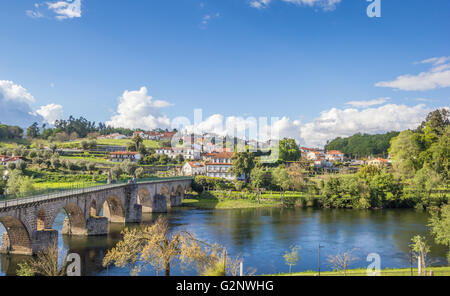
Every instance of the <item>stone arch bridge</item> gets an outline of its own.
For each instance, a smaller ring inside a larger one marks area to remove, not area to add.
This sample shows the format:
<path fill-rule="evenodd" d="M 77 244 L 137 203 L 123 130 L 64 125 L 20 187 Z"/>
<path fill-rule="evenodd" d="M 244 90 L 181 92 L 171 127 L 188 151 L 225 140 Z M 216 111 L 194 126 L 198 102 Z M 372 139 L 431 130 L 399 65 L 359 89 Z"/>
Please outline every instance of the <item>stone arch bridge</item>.
<path fill-rule="evenodd" d="M 43 196 L 37 196 L 14 200 L 0 201 L 0 221 L 7 231 L 3 234 L 0 250 L 1 253 L 22 254 L 35 254 L 40 250 L 47 247 L 57 239 L 58 231 L 52 229 L 55 218 L 63 209 L 67 215 L 63 228 L 63 234 L 88 236 L 97 235 L 107 235 L 109 223 L 137 223 L 141 221 L 143 212 L 166 212 L 172 207 L 181 206 L 184 195 L 191 185 L 192 179 L 188 177 L 178 177 L 165 179 L 124 184 L 114 184 L 61 192 Z"/>

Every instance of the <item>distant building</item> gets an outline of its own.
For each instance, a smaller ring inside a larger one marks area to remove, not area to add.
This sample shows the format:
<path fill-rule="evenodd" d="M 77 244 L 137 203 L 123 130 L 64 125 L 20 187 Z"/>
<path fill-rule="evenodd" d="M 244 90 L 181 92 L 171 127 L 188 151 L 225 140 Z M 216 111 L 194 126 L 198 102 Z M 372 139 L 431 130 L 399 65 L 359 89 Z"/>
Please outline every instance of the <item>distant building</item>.
<path fill-rule="evenodd" d="M 381 168 L 389 165 L 389 161 L 386 159 L 380 158 L 377 158 L 369 160 L 367 162 L 368 165 L 372 165 Z"/>
<path fill-rule="evenodd" d="M 3 166 L 7 166 L 9 163 L 13 163 L 17 164 L 20 160 L 26 161 L 27 159 L 24 157 L 16 156 L 12 156 L 0 155 L 0 162 Z"/>
<path fill-rule="evenodd" d="M 307 159 L 315 161 L 316 160 L 317 160 L 321 159 L 325 157 L 325 154 L 323 152 L 317 151 L 310 151 L 306 153 L 306 155 Z"/>
<path fill-rule="evenodd" d="M 231 152 L 222 152 L 220 153 L 211 153 L 206 156 L 206 175 L 210 177 L 214 177 L 223 178 L 230 180 L 234 180 L 235 178 L 231 172 L 232 165 L 232 161 L 233 153 Z"/>
<path fill-rule="evenodd" d="M 182 155 L 184 159 L 189 160 L 196 160 L 200 159 L 200 151 L 199 149 L 195 149 L 191 147 L 165 147 L 157 149 L 156 148 L 155 153 L 158 155 L 166 155 L 170 158 L 173 159 L 177 157 L 178 155 Z"/>
<path fill-rule="evenodd" d="M 183 175 L 188 176 L 206 175 L 206 168 L 204 163 L 196 161 L 192 161 L 194 162 L 186 162 L 184 166 L 182 168 Z"/>
<path fill-rule="evenodd" d="M 114 162 L 122 162 L 126 160 L 129 160 L 133 162 L 138 162 L 136 161 L 140 160 L 141 156 L 138 152 L 120 151 L 116 151 L 118 152 L 111 152 L 110 155 L 110 160 Z"/>
<path fill-rule="evenodd" d="M 328 151 L 325 155 L 325 159 L 329 160 L 330 161 L 338 161 L 343 162 L 344 160 L 344 153 L 341 152 L 336 150 L 330 150 L 332 151 Z"/>
<path fill-rule="evenodd" d="M 314 167 L 319 169 L 326 168 L 333 168 L 334 166 L 334 164 L 328 160 L 323 158 L 322 158 L 314 161 L 313 165 Z"/>

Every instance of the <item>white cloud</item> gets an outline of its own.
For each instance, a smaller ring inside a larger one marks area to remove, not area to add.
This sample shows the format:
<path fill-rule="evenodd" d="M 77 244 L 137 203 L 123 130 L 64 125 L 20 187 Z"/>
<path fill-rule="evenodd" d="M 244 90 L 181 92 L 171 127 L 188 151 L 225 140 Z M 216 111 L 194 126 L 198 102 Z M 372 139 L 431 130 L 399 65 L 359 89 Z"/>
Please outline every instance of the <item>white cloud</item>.
<path fill-rule="evenodd" d="M 64 114 L 62 106 L 57 104 L 47 104 L 49 105 L 41 106 L 37 111 L 36 109 L 36 113 L 43 117 L 44 121 L 51 124 L 54 124 L 56 120 L 64 119 L 63 118 L 63 114 Z"/>
<path fill-rule="evenodd" d="M 391 98 L 378 98 L 378 99 L 363 101 L 351 101 L 346 103 L 346 105 L 350 105 L 354 107 L 363 107 L 363 108 L 372 106 L 381 105 L 387 102 Z"/>
<path fill-rule="evenodd" d="M 335 9 L 337 4 L 338 4 L 342 1 L 340 0 L 282 0 L 282 2 L 284 2 L 294 4 L 300 6 L 319 7 L 325 10 L 333 10 Z M 250 6 L 254 8 L 260 9 L 267 8 L 272 1 L 273 0 L 254 0 L 250 1 Z"/>
<path fill-rule="evenodd" d="M 301 5 L 305 5 L 310 7 L 314 7 L 315 6 L 323 8 L 325 10 L 333 10 L 335 9 L 337 4 L 338 4 L 342 1 L 340 0 L 281 0 L 284 2 L 292 3 L 300 6 Z"/>
<path fill-rule="evenodd" d="M 223 136 L 236 136 L 240 138 L 266 140 L 268 136 L 274 139 L 281 139 L 285 137 L 293 138 L 303 145 L 315 147 L 325 145 L 327 141 L 339 137 L 345 137 L 353 135 L 357 133 L 367 133 L 371 134 L 384 133 L 390 131 L 400 131 L 415 128 L 420 124 L 431 110 L 422 104 L 410 107 L 405 105 L 387 104 L 376 108 L 354 109 L 355 108 L 340 109 L 334 108 L 321 112 L 320 116 L 312 121 L 307 123 L 303 123 L 299 120 L 292 120 L 286 116 L 272 122 L 267 122 L 268 126 L 261 125 L 258 119 L 252 118 L 244 118 L 232 116 L 226 117 L 220 114 L 215 114 L 207 118 L 195 126 L 192 125 L 185 128 L 186 131 L 199 133 L 199 134 L 207 132 Z M 249 130 L 258 131 L 257 137 L 253 134 L 249 134 Z"/>
<path fill-rule="evenodd" d="M 361 110 L 351 108 L 347 109 L 341 109 L 333 108 L 327 111 L 323 111 L 319 117 L 311 122 L 304 125 L 300 128 L 300 135 L 303 141 L 309 145 L 324 145 L 327 140 L 331 140 L 337 137 L 347 137 L 359 132 L 373 134 L 382 133 L 390 131 L 400 131 L 415 128 L 420 124 L 431 110 L 422 104 L 411 107 L 404 105 L 389 104 L 376 108 L 369 108 Z"/>
<path fill-rule="evenodd" d="M 134 91 L 128 91 L 127 89 L 119 99 L 119 104 L 117 110 L 117 114 L 112 116 L 110 121 L 107 121 L 106 124 L 114 127 L 135 128 L 140 128 L 149 130 L 160 127 L 164 128 L 170 126 L 170 119 L 167 117 L 160 114 L 159 109 L 173 105 L 168 102 L 159 100 L 155 100 L 150 96 L 148 95 L 148 91 L 146 87 L 141 87 L 140 90 Z"/>
<path fill-rule="evenodd" d="M 211 21 L 216 18 L 220 17 L 220 13 L 217 13 L 213 14 L 207 14 L 203 16 L 201 23 L 204 28 L 210 21 Z"/>
<path fill-rule="evenodd" d="M 250 2 L 250 6 L 254 8 L 260 9 L 268 7 L 269 3 L 270 5 L 271 0 L 254 0 Z"/>
<path fill-rule="evenodd" d="M 0 122 L 7 124 L 25 127 L 36 121 L 41 121 L 41 117 L 36 115 L 31 108 L 31 104 L 35 102 L 35 98 L 22 86 L 14 83 L 14 82 L 6 80 L 0 80 Z"/>
<path fill-rule="evenodd" d="M 7 101 L 14 102 L 12 101 L 20 102 L 28 104 L 34 103 L 35 99 L 25 88 L 20 85 L 15 84 L 13 81 L 4 80 L 0 80 L 0 93 L 5 101 Z"/>
<path fill-rule="evenodd" d="M 420 91 L 433 90 L 433 89 L 450 87 L 450 57 L 435 57 L 420 62 L 420 64 L 432 64 L 432 68 L 426 72 L 422 72 L 416 75 L 403 75 L 398 77 L 392 81 L 384 81 L 374 84 L 378 87 L 387 87 L 407 91 Z"/>
<path fill-rule="evenodd" d="M 80 18 L 82 14 L 81 7 L 81 0 L 66 0 L 68 1 L 47 2 L 48 9 L 52 11 L 56 14 L 56 18 L 60 20 L 76 18 Z"/>

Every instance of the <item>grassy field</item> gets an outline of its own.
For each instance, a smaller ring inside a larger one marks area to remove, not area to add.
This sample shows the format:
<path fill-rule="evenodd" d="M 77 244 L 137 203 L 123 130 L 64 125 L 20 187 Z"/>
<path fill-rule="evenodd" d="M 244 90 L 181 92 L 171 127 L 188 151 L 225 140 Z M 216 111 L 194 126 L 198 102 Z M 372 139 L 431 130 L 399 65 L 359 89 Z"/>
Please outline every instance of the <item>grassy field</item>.
<path fill-rule="evenodd" d="M 273 207 L 280 206 L 280 202 L 274 200 L 266 199 L 261 199 L 260 203 L 257 200 L 243 199 L 221 198 L 207 197 L 194 196 L 192 199 L 183 199 L 183 206 L 204 209 L 235 209 L 252 208 Z"/>
<path fill-rule="evenodd" d="M 385 269 L 381 271 L 381 276 L 411 276 L 411 268 L 403 268 L 401 269 Z M 450 276 L 450 267 L 431 267 L 427 268 L 427 272 L 433 271 L 433 276 Z M 318 271 L 306 271 L 308 272 L 303 272 L 288 274 L 274 274 L 269 276 L 318 276 Z M 367 276 L 367 272 L 366 269 L 353 269 L 351 270 L 347 270 L 347 276 Z M 344 276 L 344 271 L 335 271 L 333 272 L 321 272 L 320 276 Z M 413 275 L 418 277 L 418 270 L 413 268 Z"/>

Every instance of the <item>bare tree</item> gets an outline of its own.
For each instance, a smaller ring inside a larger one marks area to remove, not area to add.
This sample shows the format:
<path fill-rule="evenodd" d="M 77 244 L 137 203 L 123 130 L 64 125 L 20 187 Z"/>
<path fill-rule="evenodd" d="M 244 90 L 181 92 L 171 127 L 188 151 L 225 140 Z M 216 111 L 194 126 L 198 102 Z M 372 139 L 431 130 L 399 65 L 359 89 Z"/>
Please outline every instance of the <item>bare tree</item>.
<path fill-rule="evenodd" d="M 328 262 L 336 269 L 340 271 L 341 269 L 344 273 L 344 276 L 346 276 L 348 268 L 354 263 L 354 262 L 359 260 L 359 258 L 354 256 L 353 253 L 356 249 L 353 249 L 348 251 L 341 253 L 343 252 L 339 252 L 335 255 L 332 255 L 328 256 Z"/>

